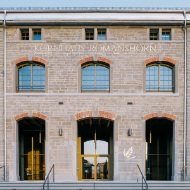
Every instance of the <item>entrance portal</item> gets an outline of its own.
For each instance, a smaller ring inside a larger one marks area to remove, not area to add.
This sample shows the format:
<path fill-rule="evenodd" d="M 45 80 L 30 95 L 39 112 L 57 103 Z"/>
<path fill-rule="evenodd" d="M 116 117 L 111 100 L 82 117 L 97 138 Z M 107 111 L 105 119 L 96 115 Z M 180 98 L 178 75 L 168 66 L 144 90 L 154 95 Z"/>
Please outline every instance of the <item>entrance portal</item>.
<path fill-rule="evenodd" d="M 79 180 L 109 180 L 113 179 L 113 121 L 104 119 L 102 118 L 89 118 L 82 120 L 78 121 L 78 176 Z"/>
<path fill-rule="evenodd" d="M 172 153 L 173 133 L 173 122 L 167 119 L 163 119 L 153 118 L 155 119 L 151 119 L 146 122 L 146 142 L 147 146 L 146 153 L 146 175 L 148 180 L 171 180 L 172 172 Z"/>
<path fill-rule="evenodd" d="M 38 118 L 27 118 L 18 122 L 19 134 L 19 163 L 20 165 L 19 170 L 20 180 L 44 180 L 45 176 L 45 121 Z"/>

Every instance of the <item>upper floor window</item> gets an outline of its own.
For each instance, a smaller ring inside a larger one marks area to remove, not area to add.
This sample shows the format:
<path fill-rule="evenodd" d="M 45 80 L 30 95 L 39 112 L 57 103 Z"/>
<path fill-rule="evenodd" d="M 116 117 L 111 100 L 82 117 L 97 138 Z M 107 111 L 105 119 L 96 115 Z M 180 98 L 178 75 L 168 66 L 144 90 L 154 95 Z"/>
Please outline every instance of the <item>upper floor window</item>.
<path fill-rule="evenodd" d="M 108 66 L 104 64 L 93 62 L 94 63 L 85 64 L 82 68 L 82 91 L 109 91 L 110 89 L 110 71 L 109 66 Z"/>
<path fill-rule="evenodd" d="M 171 29 L 162 29 L 162 40 L 171 40 Z"/>
<path fill-rule="evenodd" d="M 106 29 L 102 28 L 86 28 L 85 31 L 85 40 L 106 40 L 107 38 L 106 33 Z"/>
<path fill-rule="evenodd" d="M 106 29 L 97 29 L 97 39 L 100 40 L 106 40 Z"/>
<path fill-rule="evenodd" d="M 163 29 L 165 28 L 158 29 L 152 28 L 154 29 L 150 29 L 149 32 L 149 40 L 161 40 L 159 39 L 163 40 L 168 41 L 166 40 L 171 40 L 171 29 Z"/>
<path fill-rule="evenodd" d="M 23 28 L 21 29 L 20 30 L 20 40 L 41 40 L 42 38 L 42 33 L 40 28 L 36 29 L 28 28 Z"/>
<path fill-rule="evenodd" d="M 88 40 L 94 40 L 94 29 L 85 29 L 85 39 Z"/>
<path fill-rule="evenodd" d="M 173 92 L 174 90 L 174 68 L 169 65 L 161 63 L 155 63 L 147 66 L 146 71 L 146 91 L 166 91 Z"/>
<path fill-rule="evenodd" d="M 29 29 L 22 29 L 20 30 L 21 32 L 21 40 L 29 40 Z"/>
<path fill-rule="evenodd" d="M 150 40 L 159 40 L 159 29 L 150 29 Z"/>
<path fill-rule="evenodd" d="M 33 33 L 33 40 L 41 40 L 41 29 L 32 29 Z"/>
<path fill-rule="evenodd" d="M 17 87 L 17 91 L 45 91 L 45 68 L 43 65 L 36 63 L 25 63 L 18 66 L 18 78 Z"/>

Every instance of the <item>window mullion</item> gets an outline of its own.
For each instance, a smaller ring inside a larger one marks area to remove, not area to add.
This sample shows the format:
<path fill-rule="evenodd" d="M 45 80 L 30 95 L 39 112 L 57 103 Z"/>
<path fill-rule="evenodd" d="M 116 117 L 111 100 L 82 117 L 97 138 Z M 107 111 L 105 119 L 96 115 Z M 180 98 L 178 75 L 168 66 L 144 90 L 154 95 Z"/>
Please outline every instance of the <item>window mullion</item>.
<path fill-rule="evenodd" d="M 30 71 L 31 69 L 30 75 L 31 73 L 31 80 L 30 78 L 31 82 L 30 80 L 31 87 L 30 87 L 32 91 L 33 89 L 33 74 L 32 76 L 33 72 L 33 68 L 31 63 L 31 68 Z"/>
<path fill-rule="evenodd" d="M 160 91 L 160 63 L 158 66 L 158 91 Z"/>
<path fill-rule="evenodd" d="M 94 87 L 96 91 L 96 65 L 95 63 L 94 70 Z"/>

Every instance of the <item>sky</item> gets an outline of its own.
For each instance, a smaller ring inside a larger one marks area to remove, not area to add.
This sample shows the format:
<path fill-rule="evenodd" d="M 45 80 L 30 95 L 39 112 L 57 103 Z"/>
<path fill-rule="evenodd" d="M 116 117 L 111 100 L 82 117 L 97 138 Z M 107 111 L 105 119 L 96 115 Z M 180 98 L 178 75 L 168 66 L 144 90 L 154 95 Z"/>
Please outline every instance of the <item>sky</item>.
<path fill-rule="evenodd" d="M 0 7 L 147 7 L 174 8 L 174 7 L 179 8 L 190 8 L 190 0 L 0 0 Z"/>

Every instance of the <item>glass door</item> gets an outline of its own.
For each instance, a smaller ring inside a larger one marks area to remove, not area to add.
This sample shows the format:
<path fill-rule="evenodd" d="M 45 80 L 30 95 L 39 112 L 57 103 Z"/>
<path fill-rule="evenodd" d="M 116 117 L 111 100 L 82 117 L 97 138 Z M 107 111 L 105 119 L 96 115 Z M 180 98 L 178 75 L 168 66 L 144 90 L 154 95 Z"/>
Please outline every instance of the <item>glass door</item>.
<path fill-rule="evenodd" d="M 88 125 L 88 121 L 79 122 L 78 127 L 78 174 L 79 180 L 107 180 L 112 179 L 112 170 L 113 165 L 112 161 L 113 151 L 113 124 L 107 124 L 107 120 L 103 121 L 98 120 L 100 124 L 97 124 L 97 120 L 95 119 L 91 119 L 91 128 L 87 127 Z M 84 127 L 83 122 L 86 123 L 86 128 Z"/>
<path fill-rule="evenodd" d="M 20 169 L 19 171 L 21 180 L 44 180 L 45 178 L 45 132 L 44 130 L 34 129 L 32 130 L 27 127 L 20 127 L 19 134 L 19 139 L 20 143 L 19 147 L 20 151 Z"/>

